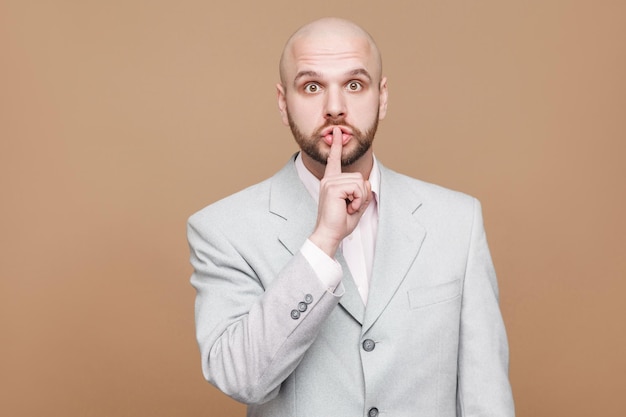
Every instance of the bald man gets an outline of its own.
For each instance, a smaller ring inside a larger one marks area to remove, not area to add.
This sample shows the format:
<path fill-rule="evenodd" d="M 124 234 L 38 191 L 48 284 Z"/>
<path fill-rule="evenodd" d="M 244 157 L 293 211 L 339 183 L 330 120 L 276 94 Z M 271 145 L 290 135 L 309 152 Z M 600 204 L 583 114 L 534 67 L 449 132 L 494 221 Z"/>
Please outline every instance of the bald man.
<path fill-rule="evenodd" d="M 514 416 L 514 408 L 508 377 L 508 349 L 504 325 L 498 305 L 498 288 L 482 222 L 480 203 L 472 197 L 398 174 L 379 163 L 371 150 L 377 127 L 387 111 L 387 80 L 382 74 L 381 56 L 372 37 L 352 22 L 328 17 L 303 26 L 287 41 L 280 62 L 280 82 L 277 86 L 278 105 L 283 123 L 289 126 L 300 149 L 275 176 L 204 208 L 189 219 L 188 234 L 194 271 L 191 281 L 196 290 L 196 326 L 204 376 L 224 393 L 248 405 L 248 416 L 294 417 L 409 416 Z"/>

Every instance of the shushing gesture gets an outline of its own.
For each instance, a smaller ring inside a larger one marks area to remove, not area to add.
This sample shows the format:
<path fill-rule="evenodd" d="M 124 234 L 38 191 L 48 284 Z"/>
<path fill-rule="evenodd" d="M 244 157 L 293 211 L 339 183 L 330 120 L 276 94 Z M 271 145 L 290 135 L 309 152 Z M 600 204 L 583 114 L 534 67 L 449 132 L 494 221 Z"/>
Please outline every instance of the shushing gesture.
<path fill-rule="evenodd" d="M 323 178 L 321 178 L 317 221 L 315 229 L 309 239 L 332 258 L 335 254 L 341 242 L 346 236 L 352 233 L 371 200 L 371 184 L 359 173 L 343 173 L 341 165 L 342 147 L 342 130 L 336 126 L 333 130 L 333 138 Z"/>

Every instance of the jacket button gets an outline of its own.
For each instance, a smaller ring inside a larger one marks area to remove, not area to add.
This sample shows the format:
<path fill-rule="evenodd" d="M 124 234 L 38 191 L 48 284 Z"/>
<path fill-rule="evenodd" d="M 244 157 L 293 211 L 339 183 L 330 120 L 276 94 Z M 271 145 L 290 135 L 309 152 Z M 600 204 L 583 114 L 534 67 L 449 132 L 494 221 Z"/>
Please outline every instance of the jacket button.
<path fill-rule="evenodd" d="M 298 305 L 298 310 L 301 312 L 305 312 L 307 310 L 308 306 L 305 302 L 300 302 Z"/>
<path fill-rule="evenodd" d="M 299 319 L 300 317 L 300 313 L 299 311 L 294 309 L 294 310 L 291 311 L 291 318 L 295 320 Z"/>
<path fill-rule="evenodd" d="M 370 339 L 367 339 L 363 341 L 362 345 L 363 349 L 367 352 L 369 352 L 373 351 L 375 347 L 375 343 L 374 341 Z M 375 410 L 375 408 L 371 409 L 374 410 Z M 376 409 L 376 413 L 378 412 Z"/>
<path fill-rule="evenodd" d="M 304 302 L 307 304 L 311 304 L 313 301 L 313 296 L 310 294 L 306 294 L 304 298 Z"/>
<path fill-rule="evenodd" d="M 368 417 L 377 417 L 379 414 L 379 410 L 375 407 L 373 407 L 369 409 L 368 413 Z"/>

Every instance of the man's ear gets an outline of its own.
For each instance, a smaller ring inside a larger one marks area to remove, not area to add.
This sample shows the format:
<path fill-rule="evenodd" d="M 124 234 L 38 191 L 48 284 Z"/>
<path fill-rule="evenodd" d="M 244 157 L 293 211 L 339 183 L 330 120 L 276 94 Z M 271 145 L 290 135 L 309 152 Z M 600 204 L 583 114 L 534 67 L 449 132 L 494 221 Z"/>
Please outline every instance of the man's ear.
<path fill-rule="evenodd" d="M 379 89 L 379 120 L 383 120 L 386 115 L 387 109 L 388 98 L 387 79 L 386 77 L 383 77 L 380 82 Z"/>
<path fill-rule="evenodd" d="M 276 86 L 277 90 L 277 97 L 278 107 L 281 115 L 281 119 L 284 125 L 288 126 L 289 124 L 287 113 L 286 91 L 282 84 L 278 83 Z"/>

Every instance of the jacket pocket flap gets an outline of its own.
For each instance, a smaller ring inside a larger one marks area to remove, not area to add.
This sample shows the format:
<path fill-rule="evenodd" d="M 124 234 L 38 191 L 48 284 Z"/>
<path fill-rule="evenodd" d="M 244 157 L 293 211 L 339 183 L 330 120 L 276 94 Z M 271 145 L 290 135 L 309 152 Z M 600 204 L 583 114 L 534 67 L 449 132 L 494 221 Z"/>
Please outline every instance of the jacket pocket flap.
<path fill-rule="evenodd" d="M 433 286 L 427 287 L 417 287 L 408 290 L 409 304 L 411 309 L 418 308 L 452 299 L 460 295 L 460 286 L 461 280 L 457 278 L 456 280 Z"/>

